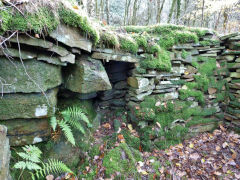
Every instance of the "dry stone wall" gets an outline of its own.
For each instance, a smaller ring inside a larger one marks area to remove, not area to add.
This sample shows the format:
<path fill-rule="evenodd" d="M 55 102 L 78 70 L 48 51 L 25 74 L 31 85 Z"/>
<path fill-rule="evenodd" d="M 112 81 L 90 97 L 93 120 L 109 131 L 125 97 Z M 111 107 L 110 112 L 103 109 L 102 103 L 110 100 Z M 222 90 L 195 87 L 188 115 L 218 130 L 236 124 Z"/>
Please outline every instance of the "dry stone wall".
<path fill-rule="evenodd" d="M 114 49 L 108 49 L 94 48 L 91 41 L 81 36 L 77 29 L 60 24 L 57 29 L 44 39 L 29 37 L 25 35 L 19 35 L 18 40 L 15 36 L 9 40 L 9 47 L 0 51 L 0 77 L 2 98 L 0 100 L 0 124 L 6 125 L 9 129 L 8 134 L 11 146 L 18 146 L 28 144 L 33 144 L 47 140 L 50 134 L 48 119 L 56 112 L 58 96 L 71 97 L 82 99 L 95 99 L 100 109 L 107 109 L 126 108 L 134 111 L 147 97 L 152 97 L 160 104 L 168 102 L 191 102 L 189 107 L 196 109 L 186 120 L 190 121 L 196 116 L 201 116 L 213 119 L 205 126 L 200 128 L 192 127 L 193 131 L 200 132 L 210 130 L 224 117 L 228 120 L 239 121 L 239 33 L 223 37 L 219 41 L 212 32 L 201 39 L 200 43 L 191 42 L 174 46 L 171 50 L 171 59 L 172 67 L 170 72 L 161 72 L 154 69 L 148 69 L 143 73 L 139 73 L 138 68 L 141 60 L 145 55 L 141 49 L 135 55 Z"/>

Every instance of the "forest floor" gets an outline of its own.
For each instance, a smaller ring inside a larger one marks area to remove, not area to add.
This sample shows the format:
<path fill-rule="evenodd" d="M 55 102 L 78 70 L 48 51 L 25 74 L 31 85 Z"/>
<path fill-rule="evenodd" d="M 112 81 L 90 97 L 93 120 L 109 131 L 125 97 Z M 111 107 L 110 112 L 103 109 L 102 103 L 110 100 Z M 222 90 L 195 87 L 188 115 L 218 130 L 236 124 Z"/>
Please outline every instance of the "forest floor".
<path fill-rule="evenodd" d="M 230 131 L 221 125 L 220 127 L 211 133 L 204 133 L 200 134 L 196 137 L 186 140 L 181 144 L 169 147 L 169 149 L 161 150 L 155 149 L 151 152 L 141 152 L 142 161 L 137 162 L 137 166 L 136 168 L 142 179 L 200 179 L 204 180 L 215 179 L 240 179 L 240 135 Z M 93 160 L 87 169 L 86 173 L 90 171 L 92 166 L 97 166 L 97 179 L 105 179 L 105 167 L 103 167 L 103 163 L 104 153 L 106 153 L 106 148 L 104 143 L 100 148 L 101 152 L 100 156 L 95 156 Z M 113 125 L 109 123 L 105 123 L 95 132 L 95 143 L 101 143 L 101 139 L 105 136 L 114 133 Z M 119 144 L 124 142 L 124 138 L 120 132 L 114 146 L 117 147 Z M 128 129 L 127 125 L 123 123 L 121 127 Z M 158 167 L 154 166 L 155 162 L 160 162 Z M 113 179 L 118 175 L 112 175 L 112 177 L 107 179 Z M 135 179 L 137 178 L 130 177 L 126 179 Z M 132 131 L 136 136 L 136 131 L 132 130 Z"/>

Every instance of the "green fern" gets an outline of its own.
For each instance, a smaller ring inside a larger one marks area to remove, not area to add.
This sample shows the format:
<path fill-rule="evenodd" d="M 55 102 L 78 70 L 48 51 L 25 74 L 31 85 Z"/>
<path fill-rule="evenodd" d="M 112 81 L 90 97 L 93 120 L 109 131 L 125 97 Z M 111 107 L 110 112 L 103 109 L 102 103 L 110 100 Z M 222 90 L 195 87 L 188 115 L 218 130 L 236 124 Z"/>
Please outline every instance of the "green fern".
<path fill-rule="evenodd" d="M 57 120 L 55 116 L 54 116 L 52 117 L 51 117 L 50 122 L 51 128 L 52 126 L 53 131 L 55 131 L 57 126 Z"/>
<path fill-rule="evenodd" d="M 55 116 L 50 119 L 50 124 L 54 132 L 56 129 L 57 125 L 61 128 L 66 138 L 69 142 L 75 146 L 75 140 L 71 128 L 74 128 L 81 132 L 83 134 L 85 134 L 84 126 L 82 125 L 81 121 L 85 122 L 89 128 L 90 127 L 92 126 L 88 118 L 85 114 L 80 107 L 79 107 L 73 106 L 75 107 L 70 107 L 64 111 L 61 112 L 62 116 L 63 116 L 63 120 L 57 120 L 57 118 Z"/>
<path fill-rule="evenodd" d="M 88 118 L 83 112 L 81 108 L 79 107 L 73 106 L 75 107 L 70 107 L 66 110 L 61 113 L 64 117 L 66 120 L 75 121 L 81 121 L 81 120 L 87 123 L 88 127 L 91 127 L 91 123 L 89 122 Z"/>
<path fill-rule="evenodd" d="M 69 125 L 65 120 L 60 120 L 62 121 L 58 121 L 58 124 L 64 133 L 65 136 L 68 141 L 75 146 L 75 139 L 73 135 L 72 131 Z"/>
<path fill-rule="evenodd" d="M 58 160 L 54 159 L 48 159 L 48 162 L 46 163 L 42 163 L 43 168 L 40 168 L 42 169 L 36 171 L 35 176 L 38 178 L 42 176 L 45 176 L 51 173 L 59 174 L 68 172 L 69 173 L 73 173 L 64 163 Z"/>
<path fill-rule="evenodd" d="M 24 160 L 17 162 L 14 166 L 14 168 L 24 170 L 28 170 L 31 175 L 33 180 L 37 179 L 35 178 L 36 176 L 38 180 L 40 177 L 44 177 L 52 173 L 58 174 L 65 173 L 73 173 L 64 163 L 58 160 L 54 159 L 48 159 L 46 163 L 43 163 L 41 160 L 40 161 L 42 152 L 41 151 L 38 147 L 31 145 L 21 148 L 25 151 L 24 152 L 16 153 Z"/>

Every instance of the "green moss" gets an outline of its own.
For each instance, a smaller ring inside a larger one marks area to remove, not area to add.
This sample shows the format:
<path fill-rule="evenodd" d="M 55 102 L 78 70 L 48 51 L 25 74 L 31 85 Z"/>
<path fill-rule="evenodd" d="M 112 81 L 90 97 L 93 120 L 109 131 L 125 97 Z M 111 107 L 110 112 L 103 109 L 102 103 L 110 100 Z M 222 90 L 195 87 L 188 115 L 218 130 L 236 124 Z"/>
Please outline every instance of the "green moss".
<path fill-rule="evenodd" d="M 137 42 L 138 46 L 143 48 L 146 49 L 147 49 L 148 45 L 148 41 L 147 41 L 149 37 L 149 35 L 145 35 L 141 34 L 142 35 L 138 34 L 134 34 L 133 36 L 132 34 L 133 39 Z"/>
<path fill-rule="evenodd" d="M 62 21 L 66 24 L 71 26 L 80 28 L 83 33 L 85 33 L 91 37 L 94 42 L 96 45 L 100 38 L 99 33 L 96 29 L 96 28 L 91 25 L 90 22 L 87 17 L 83 17 L 73 11 L 69 9 L 64 8 L 60 8 L 59 10 L 59 14 L 61 21 Z"/>
<path fill-rule="evenodd" d="M 165 50 L 160 48 L 158 45 L 155 45 L 150 48 L 149 49 L 150 52 L 152 52 L 156 53 L 156 56 L 152 55 L 154 54 L 148 55 L 147 55 L 146 59 L 140 61 L 140 66 L 145 69 L 155 69 L 159 71 L 164 71 L 169 72 L 171 69 L 171 63 L 170 54 L 169 52 Z"/>
<path fill-rule="evenodd" d="M 137 67 L 136 70 L 139 74 L 146 74 L 147 70 L 146 72 L 146 69 L 139 67 Z"/>
<path fill-rule="evenodd" d="M 218 40 L 206 39 L 208 40 L 201 41 L 198 43 L 202 46 L 214 46 L 219 44 L 221 42 Z"/>
<path fill-rule="evenodd" d="M 195 125 L 204 124 L 215 123 L 218 121 L 215 119 L 207 118 L 203 118 L 200 116 L 196 116 L 198 117 L 195 117 L 186 124 L 187 127 L 190 127 Z"/>
<path fill-rule="evenodd" d="M 56 28 L 59 23 L 59 21 L 58 20 L 50 10 L 46 8 L 40 8 L 36 13 L 32 14 L 28 13 L 24 15 L 27 17 L 24 17 L 19 13 L 14 14 L 8 22 L 8 26 L 4 29 L 15 31 L 16 30 L 24 32 L 32 30 L 32 31 L 36 33 L 40 33 L 44 32 L 46 33 L 50 32 Z"/>
<path fill-rule="evenodd" d="M 135 148 L 133 149 L 139 150 L 140 144 L 140 140 L 139 138 L 134 136 L 127 130 L 123 130 L 121 133 L 124 137 L 127 145 L 130 147 Z"/>
<path fill-rule="evenodd" d="M 202 104 L 205 102 L 204 97 L 204 96 L 203 92 L 195 90 L 191 90 L 187 89 L 188 90 L 181 89 L 180 91 L 179 89 L 180 96 L 179 96 L 181 100 L 185 100 L 189 97 L 195 97 L 197 101 L 201 103 Z"/>
<path fill-rule="evenodd" d="M 185 59 L 190 55 L 190 53 L 184 50 L 182 50 L 181 56 L 184 60 Z"/>
<path fill-rule="evenodd" d="M 11 12 L 10 14 L 10 9 L 6 9 L 5 11 L 1 10 L 0 13 L 0 21 L 1 19 L 0 28 L 0 34 L 4 34 L 2 33 L 8 30 L 8 28 L 9 24 L 12 17 Z"/>
<path fill-rule="evenodd" d="M 169 36 L 165 37 L 160 37 L 159 42 L 158 40 L 158 44 L 160 45 L 160 47 L 167 49 L 171 49 L 175 43 L 175 41 L 174 36 L 173 38 L 171 34 L 169 38 Z"/>
<path fill-rule="evenodd" d="M 106 168 L 105 173 L 107 177 L 110 177 L 113 173 L 118 172 L 124 177 L 128 177 L 130 175 L 134 175 L 138 172 L 137 171 L 135 167 L 137 162 L 141 160 L 141 156 L 140 156 L 139 152 L 137 152 L 128 147 L 129 146 L 125 143 L 121 143 L 119 146 L 109 151 L 104 157 L 103 162 L 103 166 Z M 126 159 L 122 159 L 122 152 L 124 152 L 125 153 L 127 158 Z"/>
<path fill-rule="evenodd" d="M 120 47 L 120 45 L 118 37 L 115 33 L 111 32 L 103 32 L 105 33 L 101 33 L 100 36 L 100 42 L 99 40 L 100 46 L 105 45 L 106 47 L 115 48 L 115 47 L 118 48 Z"/>
<path fill-rule="evenodd" d="M 136 54 L 138 50 L 138 48 L 139 48 L 137 43 L 133 38 L 126 36 L 121 36 L 120 39 L 120 48 L 128 52 L 134 53 Z"/>

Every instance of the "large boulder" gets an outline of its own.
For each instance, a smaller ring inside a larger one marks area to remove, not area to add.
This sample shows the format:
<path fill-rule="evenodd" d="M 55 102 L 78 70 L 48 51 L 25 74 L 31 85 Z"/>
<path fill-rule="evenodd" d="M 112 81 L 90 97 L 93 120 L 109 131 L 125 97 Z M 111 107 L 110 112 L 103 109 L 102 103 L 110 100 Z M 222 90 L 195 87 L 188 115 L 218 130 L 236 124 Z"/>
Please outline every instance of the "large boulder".
<path fill-rule="evenodd" d="M 78 28 L 70 27 L 66 25 L 62 24 L 58 24 L 60 25 L 54 31 L 50 33 L 50 37 L 51 37 L 64 44 L 70 47 L 73 47 L 82 49 L 86 51 L 91 52 L 92 46 L 92 42 L 88 39 L 82 36 L 80 31 Z"/>
<path fill-rule="evenodd" d="M 5 126 L 1 125 L 0 126 L 0 179 L 3 180 L 10 180 L 11 178 L 9 172 L 9 166 L 11 153 L 9 144 L 9 140 L 6 135 L 7 135 L 7 128 Z"/>
<path fill-rule="evenodd" d="M 7 136 L 9 137 L 11 147 L 12 146 L 20 146 L 39 143 L 47 140 L 50 135 L 50 128 L 49 124 L 48 119 L 12 119 L 10 120 L 0 121 L 0 124 L 7 126 L 8 130 Z"/>
<path fill-rule="evenodd" d="M 64 83 L 66 88 L 74 92 L 83 93 L 90 93 L 99 91 L 103 91 L 107 90 L 112 89 L 108 76 L 103 66 L 101 61 L 92 59 L 87 56 L 81 56 L 81 58 L 76 60 L 76 64 L 68 67 L 64 75 L 65 79 Z"/>
<path fill-rule="evenodd" d="M 3 84 L 7 84 L 2 87 L 0 91 L 0 92 L 7 93 L 15 93 L 20 92 L 24 93 L 39 92 L 45 91 L 52 88 L 59 86 L 62 82 L 61 67 L 35 60 L 24 60 L 24 67 L 21 62 L 22 61 L 13 60 L 11 61 L 3 57 L 0 57 L 0 76 Z M 25 70 L 26 67 L 26 72 Z"/>
<path fill-rule="evenodd" d="M 57 89 L 53 89 L 46 92 L 45 91 L 45 95 L 41 93 L 23 94 L 4 94 L 1 100 L 0 101 L 0 120 L 5 120 L 19 118 L 41 118 L 50 117 L 55 114 L 55 109 L 57 102 Z"/>

